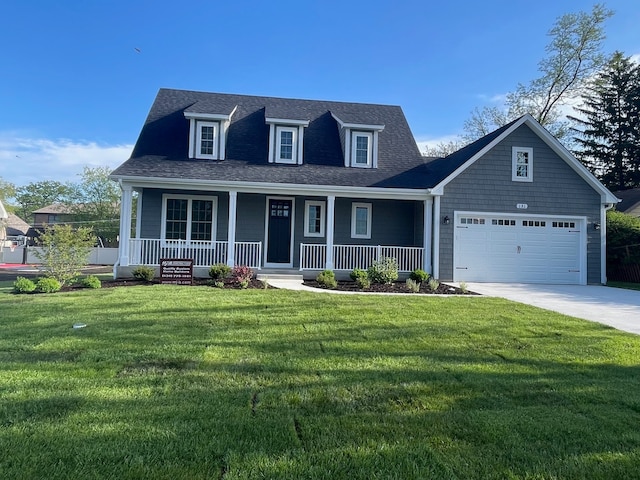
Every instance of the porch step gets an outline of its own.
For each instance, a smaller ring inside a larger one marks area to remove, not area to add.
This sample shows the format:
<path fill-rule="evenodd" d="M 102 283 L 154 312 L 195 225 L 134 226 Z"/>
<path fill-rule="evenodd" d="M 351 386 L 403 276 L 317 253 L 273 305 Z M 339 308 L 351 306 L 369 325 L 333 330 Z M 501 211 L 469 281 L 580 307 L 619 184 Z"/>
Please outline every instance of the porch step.
<path fill-rule="evenodd" d="M 255 277 L 259 280 L 287 280 L 303 282 L 303 274 L 283 273 L 260 273 Z"/>

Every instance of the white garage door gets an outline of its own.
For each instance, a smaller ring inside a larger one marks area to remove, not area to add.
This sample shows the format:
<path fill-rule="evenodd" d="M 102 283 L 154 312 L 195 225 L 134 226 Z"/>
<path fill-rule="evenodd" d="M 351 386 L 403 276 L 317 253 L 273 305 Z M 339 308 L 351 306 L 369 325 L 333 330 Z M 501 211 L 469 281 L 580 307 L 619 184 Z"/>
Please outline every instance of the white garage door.
<path fill-rule="evenodd" d="M 454 229 L 454 281 L 539 283 L 562 284 L 586 284 L 586 255 L 584 249 L 584 219 L 500 214 L 473 213 L 456 213 Z"/>

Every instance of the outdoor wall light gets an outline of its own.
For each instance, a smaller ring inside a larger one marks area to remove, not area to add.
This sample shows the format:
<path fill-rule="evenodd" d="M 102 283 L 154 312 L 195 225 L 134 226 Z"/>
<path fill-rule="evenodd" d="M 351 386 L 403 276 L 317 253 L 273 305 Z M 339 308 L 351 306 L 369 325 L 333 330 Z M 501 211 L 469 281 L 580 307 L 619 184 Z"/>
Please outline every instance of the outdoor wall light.
<path fill-rule="evenodd" d="M 600 228 L 600 223 L 596 222 L 594 222 L 593 225 L 594 230 L 599 230 Z"/>
<path fill-rule="evenodd" d="M 443 219 L 443 224 L 447 225 L 450 224 L 450 218 L 447 216 L 446 215 Z"/>

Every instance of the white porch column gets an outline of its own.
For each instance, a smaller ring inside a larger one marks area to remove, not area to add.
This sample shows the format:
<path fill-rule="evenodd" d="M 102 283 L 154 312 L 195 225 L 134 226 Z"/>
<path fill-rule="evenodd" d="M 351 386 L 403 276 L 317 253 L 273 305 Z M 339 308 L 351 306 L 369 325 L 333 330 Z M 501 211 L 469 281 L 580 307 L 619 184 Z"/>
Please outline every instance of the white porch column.
<path fill-rule="evenodd" d="M 233 268 L 235 264 L 235 249 L 237 204 L 237 191 L 230 191 L 229 194 L 228 228 L 227 264 L 228 266 Z"/>
<path fill-rule="evenodd" d="M 335 196 L 333 195 L 327 197 L 327 214 L 326 237 L 326 263 L 325 268 L 333 271 L 334 267 L 333 248 L 334 244 L 334 235 L 335 213 Z"/>
<path fill-rule="evenodd" d="M 423 245 L 424 249 L 423 256 L 423 270 L 431 274 L 432 272 L 432 239 L 433 217 L 433 198 L 431 197 L 423 201 Z"/>
<path fill-rule="evenodd" d="M 120 231 L 119 234 L 119 264 L 122 266 L 129 266 L 130 250 L 131 220 L 132 216 L 132 187 L 129 185 L 123 185 L 121 182 L 120 186 L 122 191 L 121 200 Z"/>
<path fill-rule="evenodd" d="M 439 278 L 439 254 L 440 232 L 440 197 L 436 196 L 434 199 L 433 223 L 432 221 L 433 229 L 432 264 L 432 276 L 437 279 Z"/>

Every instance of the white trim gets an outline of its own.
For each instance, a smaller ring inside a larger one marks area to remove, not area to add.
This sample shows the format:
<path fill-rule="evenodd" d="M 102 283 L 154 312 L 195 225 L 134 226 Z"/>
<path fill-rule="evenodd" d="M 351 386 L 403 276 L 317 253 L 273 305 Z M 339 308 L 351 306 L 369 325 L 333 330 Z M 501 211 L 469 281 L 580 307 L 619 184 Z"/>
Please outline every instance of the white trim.
<path fill-rule="evenodd" d="M 431 274 L 432 272 L 432 261 L 431 252 L 432 248 L 433 210 L 433 199 L 431 197 L 423 201 L 423 249 L 424 247 L 423 256 L 423 270 Z"/>
<path fill-rule="evenodd" d="M 190 123 L 189 130 L 189 158 L 195 158 L 195 147 L 196 141 L 195 143 L 196 133 L 195 135 L 196 129 L 196 119 L 192 118 L 190 118 L 189 123 Z"/>
<path fill-rule="evenodd" d="M 274 159 L 275 163 L 284 164 L 294 164 L 298 163 L 297 154 L 298 156 L 298 129 L 299 128 L 279 125 L 275 127 L 275 135 L 276 139 L 275 146 Z M 292 133 L 292 142 L 291 146 L 292 152 L 291 151 L 292 158 L 288 159 L 281 156 L 282 139 L 282 133 L 287 132 Z"/>
<path fill-rule="evenodd" d="M 143 191 L 136 191 L 137 193 L 136 219 L 136 233 L 135 231 L 136 238 L 141 238 L 142 217 L 143 199 Z"/>
<path fill-rule="evenodd" d="M 183 188 L 203 190 L 211 190 L 226 191 L 235 190 L 241 193 L 257 193 L 277 195 L 298 195 L 325 196 L 329 194 L 342 198 L 364 197 L 374 199 L 388 199 L 423 200 L 432 194 L 431 189 L 416 189 L 372 187 L 361 187 L 326 185 L 309 185 L 282 183 L 206 180 L 172 178 L 160 179 L 156 177 L 145 177 L 110 175 L 110 179 L 123 182 L 132 186 L 174 189 Z"/>
<path fill-rule="evenodd" d="M 356 202 L 352 202 L 351 221 L 351 238 L 358 239 L 371 239 L 372 210 L 372 203 Z M 356 212 L 358 208 L 365 208 L 367 211 L 367 230 L 366 234 L 358 234 L 356 231 Z"/>
<path fill-rule="evenodd" d="M 294 244 L 295 222 L 295 197 L 273 196 L 266 196 L 265 215 L 265 230 L 264 243 L 265 247 L 264 252 L 264 257 L 263 266 L 269 268 L 292 268 L 294 259 Z M 268 249 L 269 217 L 270 213 L 269 201 L 272 200 L 290 200 L 292 205 L 290 214 L 291 224 L 290 247 L 290 263 L 267 263 Z"/>
<path fill-rule="evenodd" d="M 335 196 L 329 195 L 327 198 L 327 216 L 326 239 L 326 259 L 325 269 L 334 270 L 334 256 L 333 252 L 334 242 L 335 210 Z"/>
<path fill-rule="evenodd" d="M 227 261 L 227 265 L 230 267 L 235 267 L 235 242 L 236 236 L 237 214 L 237 191 L 230 191 L 229 194 L 228 217 Z"/>
<path fill-rule="evenodd" d="M 606 261 L 606 256 L 607 244 L 606 240 L 607 230 L 607 217 L 606 212 L 615 206 L 612 204 L 606 204 L 602 206 L 600 216 L 600 231 L 601 257 L 601 283 L 605 286 L 607 282 Z"/>
<path fill-rule="evenodd" d="M 588 224 L 586 216 L 531 214 L 521 214 L 501 212 L 458 211 L 454 211 L 453 225 L 455 229 L 458 224 L 460 217 L 467 216 L 475 216 L 498 217 L 521 219 L 526 218 L 538 218 L 552 220 L 572 220 L 580 224 L 580 233 L 579 244 L 580 248 L 579 257 L 579 267 L 580 271 L 578 284 L 586 285 L 587 281 L 587 260 Z M 454 232 L 452 245 L 453 251 L 452 259 L 453 277 L 453 281 L 459 281 L 456 272 L 456 237 Z"/>
<path fill-rule="evenodd" d="M 265 117 L 265 122 L 271 124 L 287 125 L 291 125 L 307 127 L 311 121 L 305 120 L 285 119 L 270 117 Z"/>
<path fill-rule="evenodd" d="M 129 252 L 132 208 L 132 187 L 121 182 L 120 186 L 122 194 L 121 197 L 121 210 L 119 236 L 119 254 L 118 265 L 125 266 L 129 266 L 130 250 Z"/>
<path fill-rule="evenodd" d="M 534 132 L 596 191 L 601 194 L 603 204 L 610 203 L 618 203 L 620 200 L 616 197 L 592 174 L 554 137 L 529 114 L 525 114 L 517 121 L 475 155 L 448 176 L 437 185 L 431 189 L 432 193 L 439 195 L 443 194 L 445 186 L 480 158 L 502 141 L 523 124 L 527 124 Z"/>
<path fill-rule="evenodd" d="M 304 237 L 324 237 L 325 233 L 326 201 L 313 200 L 306 200 L 304 210 Z M 320 206 L 320 232 L 309 232 L 309 206 Z"/>
<path fill-rule="evenodd" d="M 218 157 L 220 134 L 220 126 L 218 122 L 201 121 L 197 120 L 196 121 L 195 159 L 217 159 Z M 202 141 L 202 131 L 203 127 L 213 127 L 213 143 L 212 154 L 205 154 L 201 153 Z"/>
<path fill-rule="evenodd" d="M 274 163 L 275 148 L 276 136 L 276 125 L 274 124 L 270 124 L 269 127 L 269 140 L 268 163 Z"/>
<path fill-rule="evenodd" d="M 533 148 L 529 147 L 512 146 L 512 181 L 523 182 L 533 182 Z M 518 176 L 518 153 L 527 153 L 527 176 Z"/>
<path fill-rule="evenodd" d="M 186 237 L 185 241 L 187 245 L 192 241 L 202 241 L 200 240 L 191 240 L 192 208 L 192 200 L 205 200 L 212 201 L 212 213 L 211 242 L 215 242 L 217 239 L 217 196 L 191 195 L 164 193 L 162 196 L 161 223 L 161 240 L 166 240 L 166 225 L 167 203 L 167 199 L 177 199 L 188 200 L 187 209 L 187 224 Z"/>
<path fill-rule="evenodd" d="M 347 128 L 346 130 L 345 128 L 344 147 L 344 166 L 349 168 L 350 164 L 351 152 L 351 130 Z"/>
<path fill-rule="evenodd" d="M 341 128 L 351 129 L 351 128 L 355 129 L 383 131 L 386 125 L 370 124 L 349 123 L 343 121 L 332 112 L 331 114 L 333 118 L 337 121 Z"/>
<path fill-rule="evenodd" d="M 184 111 L 185 118 L 190 119 L 195 119 L 219 121 L 229 121 L 237 109 L 237 105 L 229 115 L 223 114 L 200 113 Z"/>
<path fill-rule="evenodd" d="M 433 271 L 432 276 L 438 280 L 440 276 L 439 272 L 440 264 L 440 224 L 441 204 L 441 200 L 440 196 L 434 197 L 433 224 L 432 267 Z"/>
<path fill-rule="evenodd" d="M 297 164 L 302 166 L 303 162 L 303 150 L 304 132 L 304 128 L 299 126 L 298 130 L 297 149 L 298 147 L 297 158 Z"/>
<path fill-rule="evenodd" d="M 367 132 L 352 130 L 351 133 L 351 139 L 350 166 L 358 168 L 372 168 L 373 144 L 374 137 L 372 132 Z M 367 139 L 367 159 L 366 163 L 357 163 L 356 160 L 357 154 L 357 137 L 362 137 Z"/>

